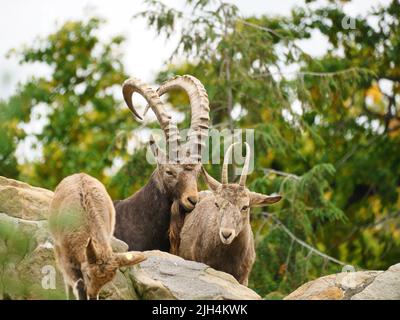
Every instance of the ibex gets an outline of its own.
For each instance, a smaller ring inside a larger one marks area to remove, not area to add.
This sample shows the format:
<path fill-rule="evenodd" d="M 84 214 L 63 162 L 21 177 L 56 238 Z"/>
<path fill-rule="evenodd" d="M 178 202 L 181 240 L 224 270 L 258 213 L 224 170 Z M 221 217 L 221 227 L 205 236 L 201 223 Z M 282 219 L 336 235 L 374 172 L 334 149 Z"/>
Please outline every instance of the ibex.
<path fill-rule="evenodd" d="M 245 185 L 250 157 L 250 147 L 246 142 L 246 157 L 239 184 L 228 183 L 228 166 L 230 155 L 233 145 L 229 147 L 225 155 L 223 166 L 221 184 L 213 178 L 203 169 L 206 182 L 212 192 L 201 192 L 200 200 L 193 211 L 186 216 L 180 235 L 179 256 L 191 260 L 202 262 L 218 270 L 230 273 L 242 284 L 247 286 L 249 277 L 255 258 L 254 240 L 250 222 L 250 207 L 263 206 L 275 203 L 282 198 L 278 195 L 269 196 L 249 191 Z"/>
<path fill-rule="evenodd" d="M 116 212 L 116 225 L 115 236 L 127 243 L 130 249 L 140 251 L 158 249 L 164 251 L 170 251 L 170 243 L 168 233 L 171 220 L 171 207 L 174 213 L 174 219 L 179 221 L 186 212 L 190 212 L 195 206 L 198 200 L 197 178 L 201 170 L 201 149 L 208 134 L 209 118 L 209 103 L 207 94 L 203 86 L 198 79 L 188 75 L 174 77 L 162 84 L 156 92 L 149 86 L 134 78 L 126 80 L 123 85 L 123 95 L 126 103 L 132 112 L 141 120 L 132 103 L 132 94 L 136 92 L 142 95 L 146 100 L 149 106 L 154 112 L 164 132 L 169 152 L 165 154 L 156 144 L 152 138 L 150 142 L 151 149 L 157 161 L 157 167 L 147 184 L 130 197 L 124 200 L 114 201 Z M 189 97 L 191 108 L 191 124 L 187 142 L 181 144 L 178 128 L 172 123 L 171 118 L 165 111 L 165 106 L 159 97 L 171 89 L 184 89 Z M 174 228 L 170 229 L 170 237 L 173 238 Z"/>
<path fill-rule="evenodd" d="M 112 201 L 101 182 L 87 174 L 82 173 L 72 175 L 62 180 L 55 190 L 55 194 L 50 206 L 49 227 L 55 243 L 54 247 L 57 264 L 63 275 L 68 300 L 72 290 L 78 300 L 98 299 L 98 293 L 104 285 L 113 279 L 119 267 L 130 266 L 145 260 L 145 256 L 140 252 L 113 253 L 110 242 L 114 230 L 115 220 L 115 212 Z"/>

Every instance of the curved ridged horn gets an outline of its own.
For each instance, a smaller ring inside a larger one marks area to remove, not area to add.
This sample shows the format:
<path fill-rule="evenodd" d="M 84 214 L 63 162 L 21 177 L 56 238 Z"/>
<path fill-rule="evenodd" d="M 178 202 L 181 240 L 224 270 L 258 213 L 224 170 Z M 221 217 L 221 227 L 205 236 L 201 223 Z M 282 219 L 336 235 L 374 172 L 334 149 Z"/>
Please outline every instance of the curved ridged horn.
<path fill-rule="evenodd" d="M 236 142 L 236 143 L 231 144 L 228 148 L 224 156 L 224 160 L 222 169 L 221 182 L 223 184 L 227 184 L 228 182 L 228 167 L 231 157 L 232 152 L 231 152 L 234 146 L 240 142 Z"/>
<path fill-rule="evenodd" d="M 137 112 L 134 107 L 132 101 L 132 94 L 136 92 L 143 96 L 146 100 L 149 106 L 154 112 L 160 125 L 164 132 L 166 136 L 166 142 L 168 147 L 171 141 L 176 147 L 179 141 L 179 132 L 176 126 L 172 123 L 170 115 L 165 111 L 165 107 L 156 91 L 148 85 L 136 78 L 131 78 L 126 80 L 123 84 L 122 88 L 124 100 L 131 111 L 140 119 L 143 119 Z M 170 150 L 170 153 L 176 154 L 176 150 Z"/>
<path fill-rule="evenodd" d="M 194 152 L 190 154 L 201 160 L 201 151 L 206 139 L 208 135 L 209 121 L 210 121 L 209 114 L 210 110 L 208 96 L 204 87 L 198 79 L 190 75 L 184 75 L 182 76 L 177 76 L 165 82 L 158 88 L 157 92 L 160 97 L 167 92 L 174 89 L 183 89 L 188 94 L 191 107 L 191 122 L 188 141 L 190 149 Z"/>
<path fill-rule="evenodd" d="M 250 147 L 248 143 L 246 142 L 245 141 L 246 151 L 246 156 L 244 165 L 242 171 L 241 176 L 239 181 L 239 185 L 244 186 L 245 186 L 248 172 L 250 163 L 251 153 Z"/>

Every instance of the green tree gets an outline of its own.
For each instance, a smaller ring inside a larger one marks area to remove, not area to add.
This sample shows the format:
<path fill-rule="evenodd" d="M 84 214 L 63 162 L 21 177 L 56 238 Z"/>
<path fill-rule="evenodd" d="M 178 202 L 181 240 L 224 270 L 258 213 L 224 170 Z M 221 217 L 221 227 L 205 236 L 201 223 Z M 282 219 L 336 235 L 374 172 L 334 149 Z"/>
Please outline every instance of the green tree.
<path fill-rule="evenodd" d="M 1 100 L 0 102 L 0 174 L 12 178 L 17 178 L 19 173 L 17 161 L 15 154 L 18 139 L 23 139 L 24 135 L 23 131 L 18 126 L 19 122 L 23 119 L 23 114 L 21 109 L 22 105 L 21 102 L 24 98 L 19 98 L 13 97 L 6 102 Z"/>
<path fill-rule="evenodd" d="M 398 0 L 385 7 L 381 7 L 366 16 L 356 18 L 356 29 L 344 29 L 342 23 L 345 14 L 336 1 L 326 3 L 316 9 L 295 8 L 290 17 L 267 16 L 243 18 L 235 6 L 227 3 L 204 0 L 188 0 L 189 13 L 182 12 L 154 0 L 147 0 L 148 9 L 140 14 L 156 31 L 169 37 L 173 34 L 181 34 L 174 55 L 186 56 L 186 62 L 178 65 L 168 63 L 157 79 L 162 81 L 174 74 L 192 73 L 202 80 L 210 96 L 212 121 L 215 127 L 232 127 L 254 128 L 256 133 L 255 167 L 258 171 L 252 177 L 251 187 L 256 191 L 269 192 L 280 190 L 284 197 L 282 204 L 272 209 L 276 214 L 255 213 L 253 221 L 258 257 L 250 279 L 250 286 L 270 298 L 281 297 L 306 281 L 326 273 L 340 271 L 343 261 L 362 268 L 384 268 L 395 262 L 400 248 L 398 222 L 394 218 L 399 216 L 399 154 L 393 151 L 399 148 L 398 103 L 399 15 Z M 326 35 L 331 49 L 322 57 L 311 57 L 297 45 L 298 40 L 310 39 L 312 33 L 317 30 Z M 394 81 L 391 94 L 384 94 L 378 85 L 381 79 Z M 182 104 L 184 100 L 176 93 L 169 96 L 174 105 Z M 234 119 L 231 112 L 236 105 L 241 109 L 240 116 Z M 371 16 L 380 20 L 378 29 L 371 25 Z M 290 73 L 285 71 L 287 66 L 297 66 L 298 72 Z M 319 251 L 311 250 L 302 244 L 303 239 Z M 220 168 L 213 166 L 211 170 L 217 176 Z M 326 257 L 324 253 L 335 257 L 342 261 Z"/>
<path fill-rule="evenodd" d="M 311 101 L 318 114 L 322 114 L 329 121 L 329 125 L 319 125 L 318 132 L 322 138 L 334 145 L 335 149 L 320 150 L 313 156 L 317 159 L 324 159 L 335 164 L 337 171 L 335 190 L 333 196 L 336 201 L 346 212 L 350 222 L 344 227 L 328 226 L 325 231 L 325 241 L 330 251 L 348 261 L 366 268 L 384 268 L 398 260 L 400 242 L 398 220 L 395 218 L 400 216 L 399 187 L 400 178 L 399 154 L 395 151 L 399 146 L 399 116 L 400 70 L 399 65 L 400 7 L 398 0 L 393 0 L 388 6 L 375 8 L 365 17 L 354 17 L 354 29 L 343 28 L 342 22 L 347 16 L 335 3 L 316 10 L 299 10 L 298 15 L 299 22 L 298 27 L 304 30 L 318 30 L 328 38 L 331 48 L 326 55 L 305 65 L 308 71 L 337 72 L 344 68 L 368 69 L 371 75 L 358 82 L 349 81 L 338 85 L 333 91 L 327 102 L 324 96 L 326 91 L 324 83 L 312 77 L 305 79 L 306 86 L 312 94 Z M 374 24 L 373 18 L 380 23 Z M 383 88 L 386 82 L 387 88 Z"/>
<path fill-rule="evenodd" d="M 125 39 L 121 36 L 116 36 L 104 43 L 99 40 L 98 34 L 103 21 L 97 18 L 92 18 L 87 21 L 70 21 L 61 26 L 59 30 L 43 39 L 38 39 L 33 45 L 14 52 L 19 58 L 22 64 L 41 63 L 50 67 L 50 76 L 34 77 L 19 87 L 16 95 L 4 105 L 8 108 L 24 114 L 24 121 L 32 120 L 33 115 L 31 111 L 36 105 L 45 110 L 47 121 L 42 132 L 36 135 L 39 144 L 43 149 L 40 161 L 22 166 L 20 177 L 29 182 L 52 189 L 67 175 L 81 171 L 91 174 L 107 182 L 106 170 L 111 168 L 116 157 L 127 159 L 126 145 L 132 129 L 138 125 L 133 121 L 128 109 L 122 105 L 119 92 L 121 83 L 127 78 L 121 60 L 121 45 Z"/>

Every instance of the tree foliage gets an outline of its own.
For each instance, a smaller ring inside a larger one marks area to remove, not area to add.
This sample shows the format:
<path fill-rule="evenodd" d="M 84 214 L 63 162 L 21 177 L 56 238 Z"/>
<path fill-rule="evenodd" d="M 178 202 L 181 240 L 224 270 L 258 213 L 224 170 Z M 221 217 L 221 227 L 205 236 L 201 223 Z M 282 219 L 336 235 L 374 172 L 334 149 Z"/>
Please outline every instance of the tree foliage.
<path fill-rule="evenodd" d="M 112 168 L 114 159 L 118 157 L 127 157 L 126 148 L 129 133 L 137 125 L 126 108 L 120 103 L 120 85 L 127 78 L 121 60 L 121 45 L 125 39 L 121 36 L 116 36 L 105 43 L 101 42 L 98 35 L 103 20 L 93 18 L 83 22 L 71 21 L 66 23 L 58 30 L 44 39 L 38 39 L 33 45 L 14 52 L 19 57 L 21 64 L 40 63 L 50 67 L 50 76 L 34 77 L 19 87 L 15 96 L 8 101 L 6 107 L 16 110 L 21 109 L 24 117 L 20 121 L 35 121 L 33 107 L 38 108 L 42 111 L 35 116 L 46 117 L 46 123 L 42 131 L 35 135 L 39 146 L 43 147 L 41 159 L 30 166 L 22 166 L 21 175 L 25 180 L 49 188 L 54 188 L 63 177 L 78 171 L 83 171 L 106 180 L 106 170 Z"/>
<path fill-rule="evenodd" d="M 399 154 L 393 151 L 399 146 L 398 103 L 399 86 L 398 71 L 399 8 L 398 1 L 393 1 L 389 6 L 376 9 L 366 16 L 355 17 L 355 29 L 344 29 L 342 22 L 346 15 L 335 1 L 318 8 L 295 8 L 290 17 L 272 17 L 267 15 L 243 18 L 236 7 L 228 3 L 208 1 L 188 1 L 192 11 L 188 14 L 161 5 L 156 11 L 144 11 L 141 15 L 158 32 L 169 36 L 181 26 L 181 36 L 174 54 L 187 57 L 186 64 L 168 64 L 158 77 L 163 80 L 172 74 L 191 73 L 200 78 L 206 86 L 212 104 L 211 109 L 213 123 L 217 126 L 254 128 L 256 132 L 256 166 L 258 174 L 253 176 L 252 188 L 257 191 L 268 192 L 280 190 L 286 200 L 274 210 L 289 230 L 321 251 L 360 268 L 384 268 L 397 261 L 400 242 L 397 216 L 399 216 Z M 270 293 L 270 297 L 280 297 L 308 279 L 330 272 L 340 271 L 341 267 L 296 243 L 277 225 L 263 215 L 254 214 L 253 225 L 257 233 L 257 260 L 250 283 L 260 294 Z M 309 39 L 316 30 L 325 35 L 329 45 L 328 51 L 321 57 L 312 57 L 301 49 L 298 41 Z M 387 93 L 381 88 L 382 80 L 391 80 L 391 92 Z M 233 120 L 231 111 L 236 105 L 241 108 L 240 116 Z M 170 99 L 174 104 L 178 98 L 171 94 Z M 373 25 L 371 17 L 379 21 L 378 26 Z M 288 66 L 298 68 L 295 72 L 288 71 Z M 214 166 L 214 175 L 220 169 Z M 146 1 L 151 6 L 155 1 Z"/>

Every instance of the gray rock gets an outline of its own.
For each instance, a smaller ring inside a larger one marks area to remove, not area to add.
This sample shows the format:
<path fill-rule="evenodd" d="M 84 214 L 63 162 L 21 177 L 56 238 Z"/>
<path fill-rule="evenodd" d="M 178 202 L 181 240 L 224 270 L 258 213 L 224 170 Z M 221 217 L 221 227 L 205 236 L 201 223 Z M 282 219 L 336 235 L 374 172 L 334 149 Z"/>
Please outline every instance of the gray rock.
<path fill-rule="evenodd" d="M 388 270 L 381 273 L 362 291 L 352 296 L 351 300 L 400 300 L 400 263 L 390 267 Z"/>
<path fill-rule="evenodd" d="M 111 241 L 111 245 L 114 252 L 127 252 L 129 247 L 125 242 L 118 239 L 114 237 L 112 237 Z"/>
<path fill-rule="evenodd" d="M 328 275 L 306 283 L 284 298 L 284 300 L 342 300 L 344 297 L 344 291 L 336 285 L 336 275 Z"/>
<path fill-rule="evenodd" d="M 376 300 L 400 300 L 400 264 L 395 264 L 386 271 L 364 271 L 341 273 L 325 276 L 309 282 L 303 285 L 283 299 L 288 300 Z"/>
<path fill-rule="evenodd" d="M 336 279 L 336 286 L 340 288 L 344 291 L 344 299 L 350 299 L 354 295 L 360 292 L 365 289 L 368 285 L 374 281 L 374 279 L 383 271 L 361 271 L 357 272 L 346 272 L 337 274 Z"/>
<path fill-rule="evenodd" d="M 53 192 L 42 188 L 34 187 L 22 182 L 0 176 L 0 212 L 3 212 L 11 216 L 24 219 L 35 220 L 39 220 L 46 219 L 48 212 L 48 207 L 53 196 Z"/>
<path fill-rule="evenodd" d="M 139 266 L 131 268 L 129 273 L 136 291 L 139 296 L 143 299 L 188 299 L 192 300 L 201 299 L 227 299 L 231 300 L 242 299 L 260 299 L 260 296 L 250 289 L 238 283 L 236 279 L 232 276 L 223 272 L 217 271 L 204 264 L 185 260 L 179 257 L 160 251 L 155 250 L 145 252 L 147 260 L 139 264 Z"/>

